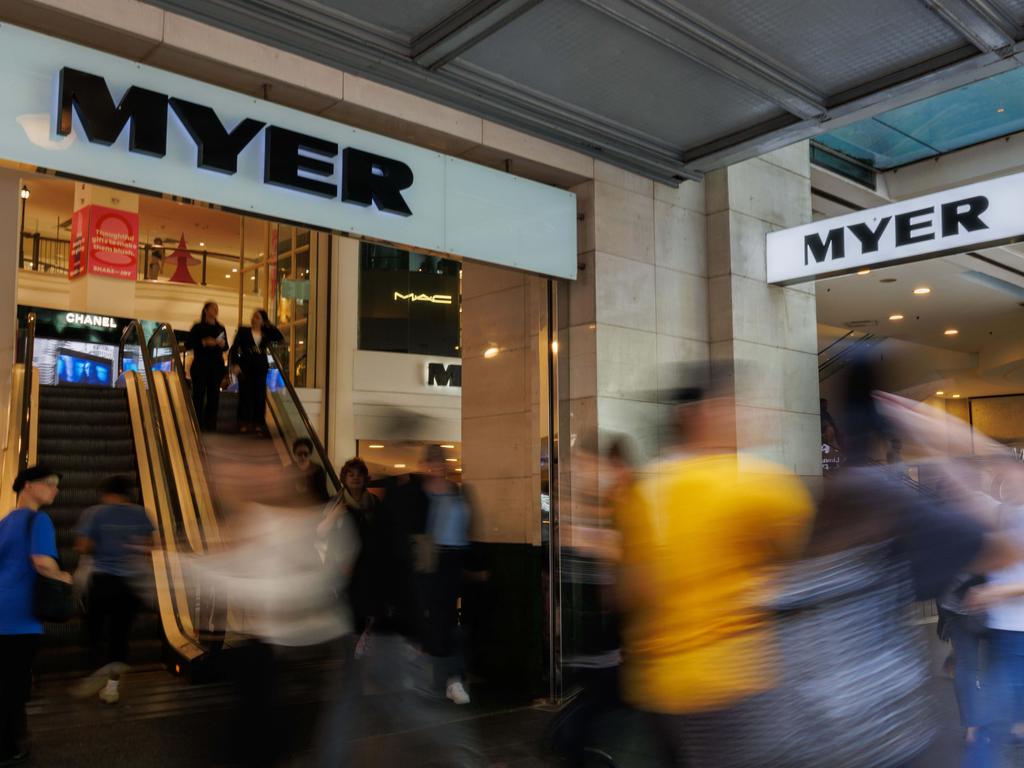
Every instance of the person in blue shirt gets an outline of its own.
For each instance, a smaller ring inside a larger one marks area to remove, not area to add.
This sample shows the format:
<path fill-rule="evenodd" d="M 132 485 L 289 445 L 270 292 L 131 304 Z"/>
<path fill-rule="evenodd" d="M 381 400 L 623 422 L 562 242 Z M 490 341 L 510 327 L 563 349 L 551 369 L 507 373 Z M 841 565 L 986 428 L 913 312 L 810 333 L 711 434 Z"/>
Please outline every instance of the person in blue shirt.
<path fill-rule="evenodd" d="M 44 626 L 33 614 L 33 596 L 37 573 L 71 583 L 71 576 L 60 569 L 54 525 L 48 515 L 38 512 L 39 508 L 52 504 L 57 496 L 60 476 L 46 467 L 33 466 L 19 472 L 12 486 L 17 496 L 17 507 L 0 520 L 0 765 L 14 765 L 27 759 L 25 707 L 31 692 L 32 668 Z"/>
<path fill-rule="evenodd" d="M 111 705 L 119 701 L 119 677 L 127 668 L 131 625 L 141 605 L 135 586 L 144 572 L 145 556 L 153 545 L 154 525 L 145 509 L 133 503 L 135 489 L 133 479 L 124 475 L 114 475 L 103 479 L 97 489 L 101 504 L 84 511 L 77 530 L 76 548 L 80 553 L 93 555 L 93 569 L 89 590 L 88 626 L 97 663 L 105 663 L 76 690 L 77 695 L 93 695 L 98 689 L 101 700 Z M 106 651 L 102 648 L 106 634 Z"/>

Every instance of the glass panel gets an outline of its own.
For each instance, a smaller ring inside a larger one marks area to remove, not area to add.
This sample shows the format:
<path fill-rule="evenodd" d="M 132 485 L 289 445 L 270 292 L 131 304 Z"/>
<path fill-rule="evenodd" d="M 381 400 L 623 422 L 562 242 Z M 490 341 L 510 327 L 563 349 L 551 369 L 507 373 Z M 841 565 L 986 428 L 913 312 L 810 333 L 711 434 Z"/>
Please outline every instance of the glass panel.
<path fill-rule="evenodd" d="M 364 242 L 361 246 L 360 283 L 360 349 L 454 357 L 460 357 L 461 264 L 456 261 Z"/>
<path fill-rule="evenodd" d="M 357 455 L 364 460 L 370 472 L 371 480 L 380 480 L 385 477 L 426 471 L 423 461 L 426 449 L 430 443 L 411 441 L 377 440 L 366 440 L 362 439 L 357 441 Z M 461 484 L 462 462 L 462 442 L 453 442 L 440 445 L 449 464 L 448 479 L 454 483 Z"/>
<path fill-rule="evenodd" d="M 267 391 L 270 402 L 270 415 L 279 430 L 286 445 L 292 450 L 296 442 L 301 439 L 309 441 L 314 447 L 313 460 L 325 469 L 327 492 L 330 497 L 335 495 L 341 490 L 336 475 L 318 435 L 309 421 L 293 387 L 286 377 L 282 362 L 278 352 L 283 345 L 278 345 L 277 349 L 268 355 L 269 368 L 267 378 Z"/>

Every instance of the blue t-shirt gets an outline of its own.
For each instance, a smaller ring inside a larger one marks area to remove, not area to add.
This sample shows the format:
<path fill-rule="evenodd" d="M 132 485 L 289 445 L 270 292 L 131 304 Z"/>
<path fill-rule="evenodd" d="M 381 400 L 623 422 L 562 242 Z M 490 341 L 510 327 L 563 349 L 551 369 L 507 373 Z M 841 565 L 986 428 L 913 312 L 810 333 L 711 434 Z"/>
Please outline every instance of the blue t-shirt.
<path fill-rule="evenodd" d="M 93 572 L 129 578 L 139 573 L 140 553 L 136 548 L 140 545 L 151 546 L 154 527 L 144 508 L 134 504 L 117 504 L 92 507 L 83 513 L 76 531 L 77 535 L 90 539 L 94 544 L 93 555 Z"/>
<path fill-rule="evenodd" d="M 9 513 L 0 523 L 0 635 L 39 634 L 43 633 L 43 625 L 34 617 L 32 608 L 35 583 L 37 573 L 30 559 L 30 555 L 47 555 L 56 559 L 58 555 L 54 525 L 46 513 L 36 513 L 32 525 L 30 546 L 28 527 L 33 511 L 26 508 L 18 508 Z"/>

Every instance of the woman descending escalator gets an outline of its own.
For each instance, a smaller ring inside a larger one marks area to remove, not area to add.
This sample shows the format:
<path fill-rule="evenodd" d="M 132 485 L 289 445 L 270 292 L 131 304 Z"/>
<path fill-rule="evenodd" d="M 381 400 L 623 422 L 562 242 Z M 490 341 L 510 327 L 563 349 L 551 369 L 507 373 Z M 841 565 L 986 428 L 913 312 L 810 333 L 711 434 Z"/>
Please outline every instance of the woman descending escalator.
<path fill-rule="evenodd" d="M 265 415 L 266 379 L 269 368 L 267 357 L 270 345 L 284 340 L 279 330 L 271 324 L 266 311 L 256 309 L 251 318 L 250 326 L 238 330 L 228 353 L 232 369 L 239 381 L 238 416 L 239 432 L 266 433 Z"/>
<path fill-rule="evenodd" d="M 203 305 L 200 319 L 190 330 L 185 347 L 193 352 L 193 360 L 191 368 L 191 377 L 192 395 L 196 416 L 203 431 L 214 431 L 216 427 L 221 383 L 225 374 L 224 352 L 227 348 L 226 328 L 218 322 L 219 306 L 214 302 L 208 302 Z"/>

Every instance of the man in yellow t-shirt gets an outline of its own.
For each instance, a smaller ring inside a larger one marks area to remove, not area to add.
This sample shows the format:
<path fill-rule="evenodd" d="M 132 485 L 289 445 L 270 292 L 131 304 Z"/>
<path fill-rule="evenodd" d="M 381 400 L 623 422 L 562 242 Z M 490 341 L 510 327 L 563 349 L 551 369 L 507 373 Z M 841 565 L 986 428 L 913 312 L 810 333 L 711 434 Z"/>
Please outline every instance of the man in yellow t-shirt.
<path fill-rule="evenodd" d="M 706 398 L 701 390 L 684 390 L 678 412 L 681 442 L 679 455 L 652 467 L 625 500 L 619 517 L 623 538 L 622 598 L 624 667 L 623 690 L 626 701 L 640 710 L 660 715 L 673 751 L 690 767 L 731 764 L 719 758 L 723 742 L 743 737 L 740 733 L 709 733 L 728 723 L 742 728 L 742 719 L 709 720 L 707 716 L 744 707 L 774 687 L 776 681 L 771 618 L 764 608 L 769 598 L 772 569 L 801 554 L 812 521 L 813 508 L 809 493 L 794 475 L 770 463 L 736 455 L 735 405 L 731 398 Z M 696 735 L 687 727 L 699 721 Z"/>

